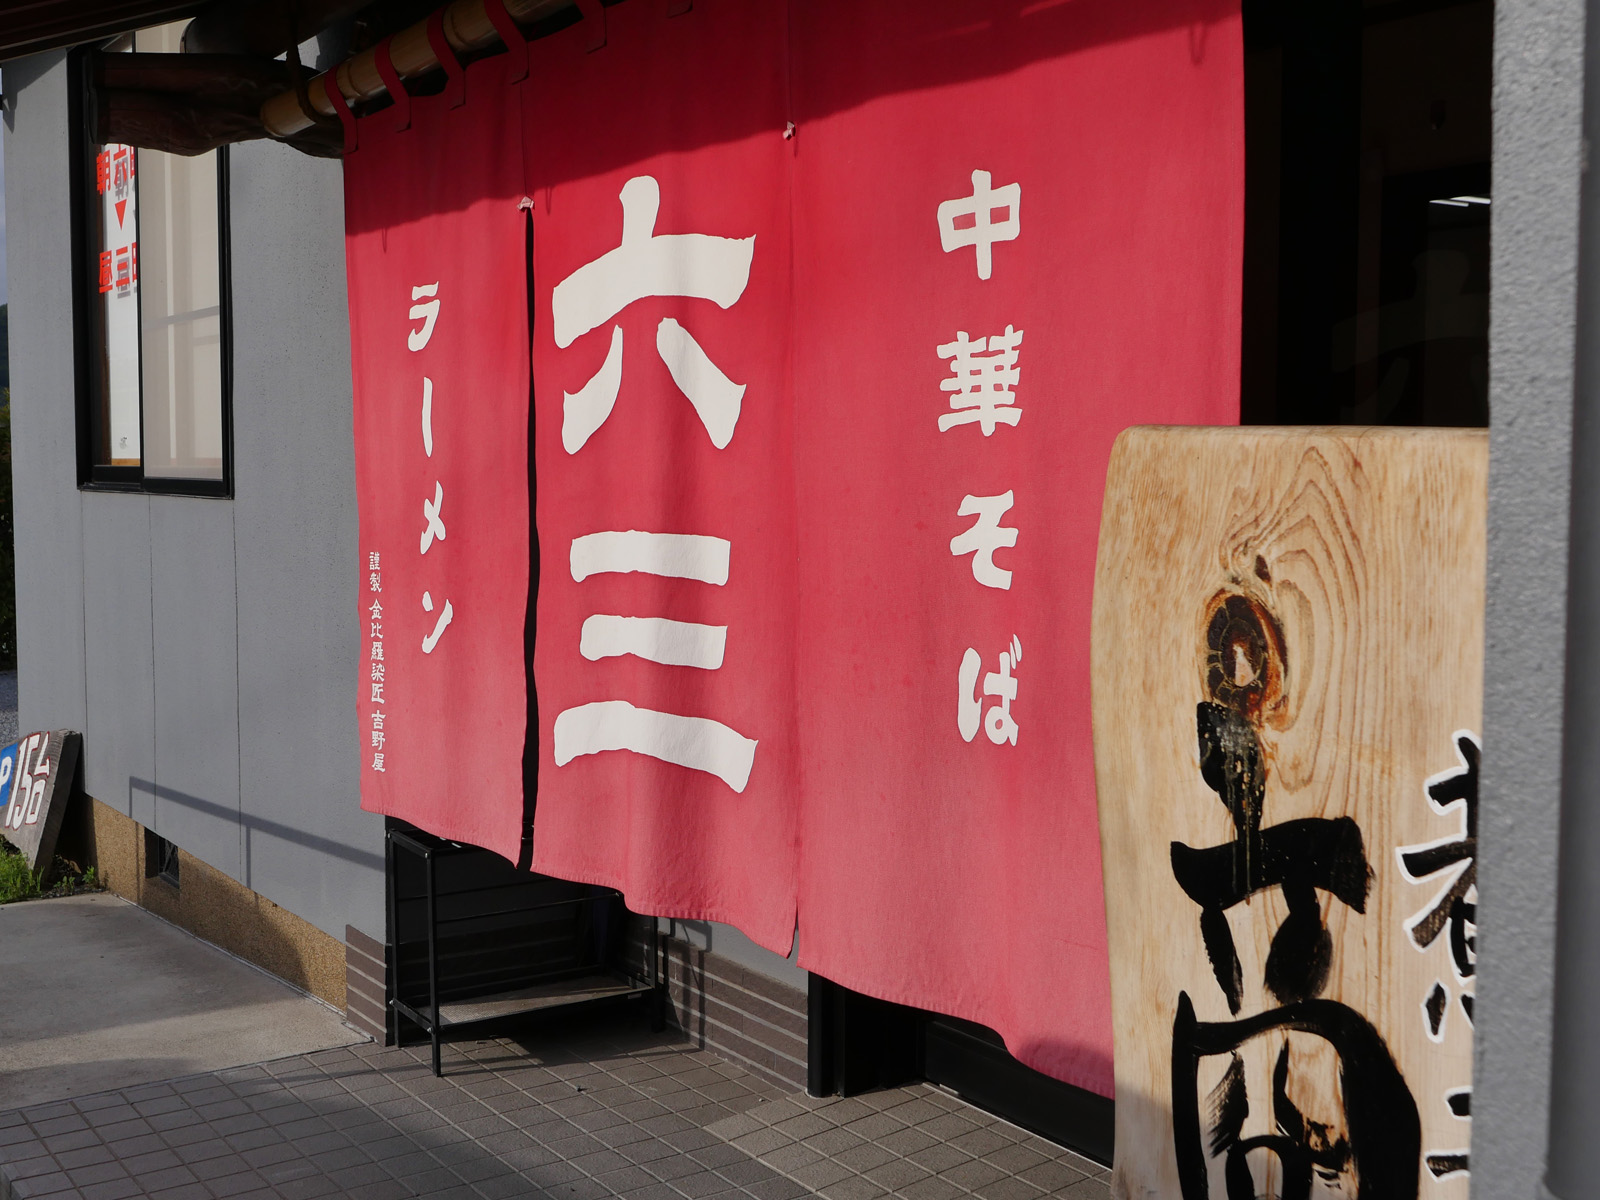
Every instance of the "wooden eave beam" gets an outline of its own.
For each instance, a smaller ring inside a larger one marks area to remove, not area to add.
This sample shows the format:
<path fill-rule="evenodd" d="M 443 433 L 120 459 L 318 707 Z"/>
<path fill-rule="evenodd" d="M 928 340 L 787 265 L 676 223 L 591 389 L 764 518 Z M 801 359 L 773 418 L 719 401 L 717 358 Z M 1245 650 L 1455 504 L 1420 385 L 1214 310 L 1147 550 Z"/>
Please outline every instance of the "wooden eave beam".
<path fill-rule="evenodd" d="M 336 86 L 350 106 L 388 94 L 377 68 L 374 50 L 369 49 L 309 81 L 306 89 L 308 105 L 316 113 L 331 120 L 337 115 L 326 89 Z M 485 2 L 497 4 L 502 0 L 456 0 L 443 9 L 443 33 L 454 52 L 463 56 L 503 44 L 485 11 Z M 429 42 L 425 20 L 395 34 L 390 40 L 391 60 L 401 80 L 416 78 L 438 69 L 441 65 Z M 269 99 L 260 110 L 261 125 L 270 136 L 287 140 L 311 131 L 318 123 L 304 111 L 294 89 Z M 575 0 L 505 0 L 507 10 L 518 25 L 529 26 L 576 7 Z"/>
<path fill-rule="evenodd" d="M 199 154 L 224 144 L 266 136 L 259 119 L 260 104 L 289 84 L 287 65 L 274 59 L 232 55 L 137 53 L 97 53 L 91 57 L 90 122 L 93 137 L 103 143 L 121 143 L 183 155 Z"/>

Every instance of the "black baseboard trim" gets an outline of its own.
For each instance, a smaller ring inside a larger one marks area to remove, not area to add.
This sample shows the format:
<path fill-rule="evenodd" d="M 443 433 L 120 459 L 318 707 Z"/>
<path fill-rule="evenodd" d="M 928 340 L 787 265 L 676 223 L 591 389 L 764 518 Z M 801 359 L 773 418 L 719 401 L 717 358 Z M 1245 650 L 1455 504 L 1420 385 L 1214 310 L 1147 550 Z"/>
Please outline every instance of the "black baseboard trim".
<path fill-rule="evenodd" d="M 971 1103 L 1029 1131 L 1106 1165 L 1113 1159 L 1114 1101 L 1055 1079 L 1023 1064 L 1009 1053 L 998 1034 L 980 1025 L 869 997 L 812 974 L 807 1004 L 808 1036 L 807 1091 L 814 1096 L 851 1095 L 923 1080 L 948 1088 Z"/>

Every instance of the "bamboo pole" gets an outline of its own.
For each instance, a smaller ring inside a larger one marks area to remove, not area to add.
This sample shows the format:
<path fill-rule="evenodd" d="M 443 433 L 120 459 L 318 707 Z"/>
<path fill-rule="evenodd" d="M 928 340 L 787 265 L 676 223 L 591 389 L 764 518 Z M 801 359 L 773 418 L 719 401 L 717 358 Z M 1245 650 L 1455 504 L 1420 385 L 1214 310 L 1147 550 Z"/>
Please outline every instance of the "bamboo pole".
<path fill-rule="evenodd" d="M 351 106 L 387 92 L 376 65 L 375 49 L 369 49 L 308 81 L 307 92 L 311 108 L 331 118 L 336 112 L 326 90 L 331 79 Z M 444 9 L 443 30 L 447 43 L 460 55 L 501 43 L 500 37 L 485 12 L 485 3 L 497 3 L 501 0 L 455 0 Z M 392 36 L 390 51 L 395 70 L 402 79 L 415 78 L 441 67 L 429 42 L 426 21 L 421 21 Z M 312 127 L 313 121 L 302 110 L 296 93 L 292 89 L 268 99 L 259 112 L 267 134 L 284 139 Z M 506 7 L 515 21 L 527 25 L 573 5 L 574 0 L 506 0 Z"/>

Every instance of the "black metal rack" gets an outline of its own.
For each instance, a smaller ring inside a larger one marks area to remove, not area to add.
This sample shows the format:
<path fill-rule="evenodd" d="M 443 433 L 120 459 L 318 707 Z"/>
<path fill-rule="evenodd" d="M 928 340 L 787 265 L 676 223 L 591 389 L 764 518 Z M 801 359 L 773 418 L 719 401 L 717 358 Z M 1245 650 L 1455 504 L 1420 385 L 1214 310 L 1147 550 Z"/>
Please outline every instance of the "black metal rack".
<path fill-rule="evenodd" d="M 433 1074 L 442 1075 L 440 1048 L 443 1035 L 467 1026 L 586 1005 L 646 999 L 655 1029 L 665 1022 L 658 932 L 652 937 L 645 978 L 619 967 L 627 916 L 620 891 L 519 871 L 489 850 L 392 824 L 386 835 L 387 899 L 391 949 L 389 971 L 391 1031 L 398 1044 L 407 1021 L 431 1041 Z"/>

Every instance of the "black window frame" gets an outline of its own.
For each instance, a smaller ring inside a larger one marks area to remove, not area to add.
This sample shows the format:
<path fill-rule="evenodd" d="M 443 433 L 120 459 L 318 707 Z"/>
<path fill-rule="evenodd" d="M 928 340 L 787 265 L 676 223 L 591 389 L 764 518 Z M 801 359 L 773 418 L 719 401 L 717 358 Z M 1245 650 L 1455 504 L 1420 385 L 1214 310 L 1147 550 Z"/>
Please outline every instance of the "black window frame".
<path fill-rule="evenodd" d="M 146 475 L 144 468 L 144 386 L 142 364 L 142 322 L 140 344 L 140 466 L 114 466 L 95 462 L 96 426 L 99 420 L 101 376 L 95 360 L 104 347 L 104 330 L 98 302 L 99 257 L 94 251 L 96 213 L 91 213 L 85 189 L 94 177 L 96 155 L 102 143 L 89 121 L 96 110 L 92 64 L 95 47 L 82 47 L 70 55 L 69 119 L 72 147 L 70 167 L 77 438 L 77 484 L 81 491 L 233 498 L 233 298 L 231 256 L 230 147 L 222 145 L 217 152 L 218 254 L 218 298 L 220 337 L 220 380 L 222 464 L 221 480 Z"/>

